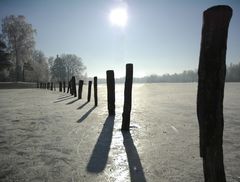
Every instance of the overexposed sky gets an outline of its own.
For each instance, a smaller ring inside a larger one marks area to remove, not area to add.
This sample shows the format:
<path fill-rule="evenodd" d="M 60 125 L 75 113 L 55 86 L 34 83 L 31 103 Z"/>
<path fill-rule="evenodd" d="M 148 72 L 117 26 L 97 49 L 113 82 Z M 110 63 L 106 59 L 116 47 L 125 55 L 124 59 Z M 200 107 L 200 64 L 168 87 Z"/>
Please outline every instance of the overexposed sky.
<path fill-rule="evenodd" d="M 94 0 L 43 0 L 39 1 L 31 0 L 0 0 L 0 18 L 2 19 L 8 15 L 24 15 L 37 31 L 36 42 L 36 48 L 42 50 L 46 56 L 54 56 L 64 53 L 71 53 L 83 58 L 84 63 L 87 67 L 88 76 L 92 76 L 105 77 L 106 70 L 111 69 L 115 70 L 116 77 L 124 76 L 125 72 L 125 64 L 129 62 L 134 64 L 134 76 L 136 77 L 151 74 L 178 73 L 190 69 L 197 69 L 199 58 L 202 21 L 202 12 L 213 5 L 226 4 L 233 8 L 233 16 L 230 22 L 227 57 L 227 64 L 240 62 L 240 0 L 203 0 L 199 1 L 193 0 Z M 128 15 L 128 21 L 124 27 L 116 26 L 109 18 L 111 10 L 118 7 L 122 7 L 126 8 Z"/>

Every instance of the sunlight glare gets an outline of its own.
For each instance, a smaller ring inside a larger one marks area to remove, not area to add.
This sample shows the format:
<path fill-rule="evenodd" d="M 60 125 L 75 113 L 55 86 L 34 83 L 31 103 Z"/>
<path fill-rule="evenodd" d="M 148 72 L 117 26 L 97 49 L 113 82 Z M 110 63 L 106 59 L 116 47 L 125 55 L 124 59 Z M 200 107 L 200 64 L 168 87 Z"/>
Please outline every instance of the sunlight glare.
<path fill-rule="evenodd" d="M 127 9 L 125 8 L 115 8 L 111 10 L 109 17 L 110 21 L 112 24 L 113 25 L 121 27 L 125 27 L 127 23 L 128 17 Z"/>

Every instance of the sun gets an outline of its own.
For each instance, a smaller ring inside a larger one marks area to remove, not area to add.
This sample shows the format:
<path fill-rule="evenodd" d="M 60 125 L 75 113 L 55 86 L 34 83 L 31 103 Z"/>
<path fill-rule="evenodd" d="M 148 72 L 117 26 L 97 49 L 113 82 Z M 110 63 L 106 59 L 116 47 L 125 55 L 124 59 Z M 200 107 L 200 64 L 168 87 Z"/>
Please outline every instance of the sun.
<path fill-rule="evenodd" d="M 111 10 L 109 15 L 109 19 L 112 24 L 112 25 L 121 27 L 125 27 L 127 25 L 128 15 L 127 10 L 126 8 L 122 8 L 118 7 L 120 8 L 115 8 Z"/>

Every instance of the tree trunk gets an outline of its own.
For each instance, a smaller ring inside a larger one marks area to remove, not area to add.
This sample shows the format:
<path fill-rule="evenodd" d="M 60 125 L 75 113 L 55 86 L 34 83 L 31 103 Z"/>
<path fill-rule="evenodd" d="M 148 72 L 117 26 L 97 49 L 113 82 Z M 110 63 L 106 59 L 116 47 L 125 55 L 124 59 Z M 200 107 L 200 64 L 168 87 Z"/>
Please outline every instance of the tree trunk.
<path fill-rule="evenodd" d="M 222 149 L 224 124 L 223 113 L 223 106 L 224 88 L 226 69 L 225 59 L 226 59 L 227 36 L 229 23 L 232 15 L 232 9 L 228 6 L 216 6 L 208 9 L 204 12 L 203 19 L 202 37 L 201 44 L 200 57 L 198 73 L 199 78 L 198 83 L 197 106 L 197 114 L 199 123 L 200 135 L 200 155 L 203 159 L 204 176 L 206 182 L 226 182 L 223 159 L 223 147 Z"/>

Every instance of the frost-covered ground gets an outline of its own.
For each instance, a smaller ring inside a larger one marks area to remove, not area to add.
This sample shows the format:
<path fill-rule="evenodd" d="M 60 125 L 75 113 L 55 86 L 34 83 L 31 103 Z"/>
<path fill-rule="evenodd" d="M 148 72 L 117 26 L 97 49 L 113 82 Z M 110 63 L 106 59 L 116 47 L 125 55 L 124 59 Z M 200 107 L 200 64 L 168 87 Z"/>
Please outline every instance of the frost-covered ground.
<path fill-rule="evenodd" d="M 196 101 L 197 83 L 192 84 L 135 84 L 133 88 L 133 102 L 130 133 L 122 133 L 120 129 L 122 120 L 123 90 L 123 84 L 116 85 L 116 117 L 108 117 L 106 98 L 106 85 L 99 85 L 99 106 L 94 108 L 93 97 L 91 103 L 86 103 L 86 86 L 84 90 L 83 99 L 79 100 L 66 94 L 55 91 L 36 89 L 0 89 L 0 181 L 27 181 L 31 182 L 44 181 L 57 181 L 61 182 L 80 181 L 98 182 L 103 181 L 131 181 L 188 182 L 203 181 L 202 162 L 199 156 L 198 124 L 196 114 Z M 224 147 L 225 168 L 228 181 L 240 181 L 240 84 L 228 83 L 225 88 L 224 111 L 225 116 Z"/>

